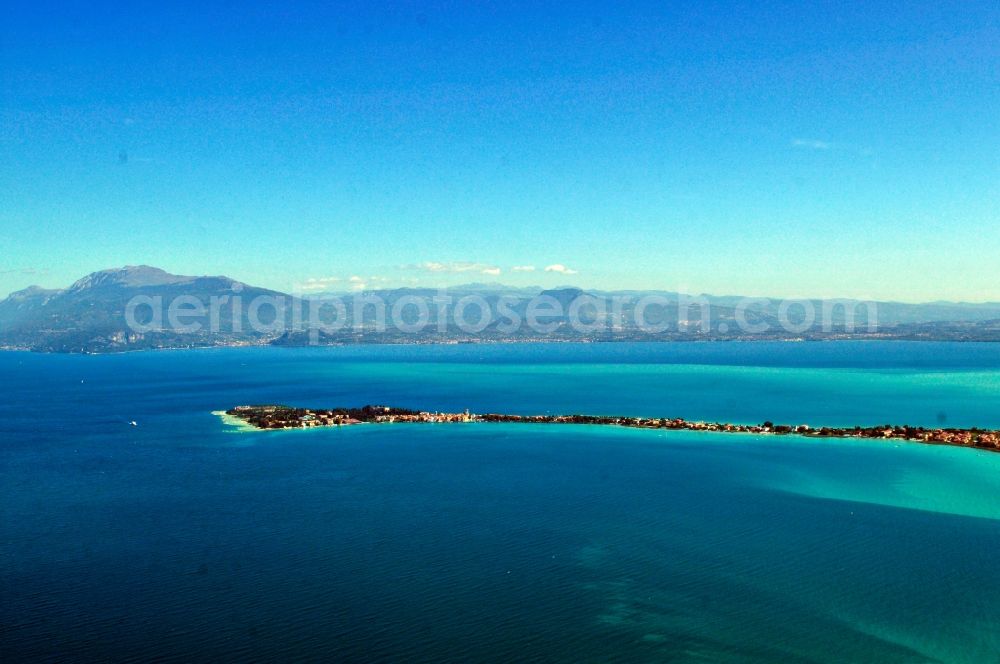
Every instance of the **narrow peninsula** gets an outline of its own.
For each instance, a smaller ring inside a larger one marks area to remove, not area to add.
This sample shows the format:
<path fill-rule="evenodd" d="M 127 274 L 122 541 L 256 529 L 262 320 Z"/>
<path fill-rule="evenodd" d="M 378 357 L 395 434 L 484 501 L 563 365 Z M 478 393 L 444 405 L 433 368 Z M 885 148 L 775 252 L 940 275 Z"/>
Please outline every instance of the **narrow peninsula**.
<path fill-rule="evenodd" d="M 766 422 L 756 425 L 693 421 L 677 418 L 654 418 L 587 415 L 523 415 L 490 413 L 484 414 L 419 411 L 395 407 L 368 405 L 358 408 L 311 409 L 278 405 L 242 405 L 220 413 L 228 423 L 259 430 L 272 430 L 354 425 L 365 423 L 510 423 L 598 425 L 636 428 L 758 434 L 791 435 L 814 437 L 898 440 L 1000 451 L 1000 431 L 974 428 L 927 428 L 918 426 L 896 425 L 841 427 L 811 427 L 805 424 L 787 425 Z"/>

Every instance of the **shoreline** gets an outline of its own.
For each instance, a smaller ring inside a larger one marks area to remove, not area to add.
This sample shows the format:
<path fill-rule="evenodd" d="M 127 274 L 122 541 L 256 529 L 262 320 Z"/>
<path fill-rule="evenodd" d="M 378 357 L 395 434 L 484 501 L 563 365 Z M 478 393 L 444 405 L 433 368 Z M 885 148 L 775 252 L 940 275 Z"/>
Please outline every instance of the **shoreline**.
<path fill-rule="evenodd" d="M 226 343 L 186 346 L 141 347 L 137 348 L 121 347 L 86 350 L 81 349 L 59 350 L 11 345 L 0 346 L 0 352 L 37 354 L 41 355 L 102 356 L 161 351 L 192 351 L 252 348 L 294 349 L 313 348 L 337 348 L 363 346 L 417 347 L 422 346 L 499 346 L 531 344 L 559 344 L 606 345 L 634 343 L 639 344 L 700 344 L 717 343 L 750 345 L 772 343 L 778 344 L 801 343 L 806 344 L 821 343 L 860 342 L 924 344 L 931 343 L 953 343 L 967 345 L 1000 345 L 1000 339 L 916 337 L 891 337 L 861 335 L 854 336 L 819 338 L 800 337 L 740 338 L 714 337 L 710 338 L 632 339 L 574 339 L 544 338 L 437 341 L 424 341 L 414 342 L 366 340 L 337 342 L 312 345 L 286 345 L 267 342 L 253 343 Z"/>
<path fill-rule="evenodd" d="M 223 425 L 236 428 L 240 432 L 257 431 L 261 429 L 238 417 L 231 415 L 225 411 L 221 410 L 211 411 L 211 414 L 218 417 L 222 420 Z"/>
<path fill-rule="evenodd" d="M 653 418 L 591 415 L 517 415 L 493 413 L 477 414 L 466 411 L 459 413 L 447 413 L 368 405 L 357 408 L 310 409 L 268 404 L 237 406 L 227 411 L 213 411 L 226 425 L 238 427 L 242 431 L 267 431 L 394 423 L 499 423 L 564 424 L 721 433 L 790 436 L 814 438 L 863 439 L 941 445 L 1000 452 L 1000 431 L 975 428 L 929 428 L 904 425 L 891 425 L 843 427 L 812 427 L 806 424 L 794 425 L 775 424 L 769 421 L 756 425 L 693 421 L 677 418 Z"/>

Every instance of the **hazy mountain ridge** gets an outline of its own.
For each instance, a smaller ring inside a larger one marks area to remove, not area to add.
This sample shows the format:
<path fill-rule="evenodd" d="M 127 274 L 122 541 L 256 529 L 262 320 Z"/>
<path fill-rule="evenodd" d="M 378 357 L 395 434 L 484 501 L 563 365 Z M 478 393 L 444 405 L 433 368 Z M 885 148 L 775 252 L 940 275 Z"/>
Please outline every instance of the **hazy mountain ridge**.
<path fill-rule="evenodd" d="M 64 289 L 46 289 L 34 286 L 12 293 L 0 303 L 0 347 L 41 351 L 106 352 L 136 349 L 265 344 L 298 345 L 309 343 L 437 343 L 551 340 L 558 341 L 817 339 L 857 338 L 1000 341 L 1000 303 L 876 303 L 878 330 L 868 331 L 868 310 L 859 300 L 808 300 L 815 311 L 829 310 L 827 329 L 820 322 L 806 326 L 798 305 L 787 306 L 786 317 L 805 328 L 791 333 L 780 326 L 781 299 L 732 296 L 689 296 L 667 291 L 590 291 L 570 286 L 548 289 L 505 286 L 501 284 L 468 284 L 447 289 L 401 288 L 365 291 L 362 295 L 383 301 L 390 311 L 405 298 L 431 299 L 443 294 L 455 301 L 472 298 L 488 307 L 480 330 L 463 329 L 450 319 L 441 321 L 434 305 L 429 306 L 426 329 L 407 333 L 392 326 L 380 331 L 374 311 L 347 309 L 344 327 L 309 335 L 303 322 L 322 296 L 299 297 L 248 285 L 226 276 L 178 276 L 150 266 L 128 266 L 91 273 Z M 281 299 L 287 306 L 277 321 L 273 309 L 261 308 L 261 322 L 274 325 L 266 330 L 253 330 L 245 305 L 236 321 L 229 306 L 217 307 L 214 329 L 211 314 L 186 315 L 185 322 L 199 323 L 199 331 L 180 331 L 162 321 L 154 326 L 150 309 L 136 308 L 135 318 L 150 329 L 135 332 L 126 322 L 126 306 L 136 295 L 168 303 L 182 297 L 209 307 L 213 301 L 226 302 L 238 296 L 247 305 L 257 297 Z M 525 320 L 532 302 L 557 302 L 564 314 L 545 319 L 553 325 L 543 333 L 524 324 L 513 330 L 505 328 L 501 303 L 507 316 Z M 643 297 L 654 303 L 645 309 L 648 323 L 662 326 L 662 331 L 647 331 L 628 321 Z M 744 319 L 747 323 L 769 327 L 765 332 L 746 334 L 737 323 Z M 566 313 L 576 306 L 587 329 L 572 325 Z M 401 318 L 409 324 L 415 320 L 414 311 L 400 305 Z M 701 304 L 707 304 L 709 329 L 700 328 Z M 856 313 L 854 332 L 844 326 L 847 310 Z M 607 304 L 605 311 L 578 305 L 588 300 Z M 305 309 L 307 316 L 296 318 L 294 308 Z M 619 301 L 617 314 L 611 303 Z"/>
<path fill-rule="evenodd" d="M 199 277 L 175 275 L 147 266 L 130 266 L 122 268 L 99 271 L 82 278 L 67 288 L 55 290 L 32 287 L 13 293 L 0 303 L 0 346 L 47 351 L 106 351 L 136 348 L 216 345 L 258 339 L 261 335 L 254 333 L 247 324 L 242 327 L 250 332 L 238 334 L 187 333 L 162 330 L 139 333 L 130 330 L 125 317 L 128 302 L 135 296 L 161 297 L 165 303 L 179 296 L 190 296 L 207 303 L 211 296 L 222 297 L 238 291 L 249 299 L 258 295 L 283 295 L 274 291 L 247 286 L 227 277 Z M 224 309 L 219 315 L 226 328 L 232 328 Z M 136 311 L 136 318 L 143 323 L 142 311 Z"/>

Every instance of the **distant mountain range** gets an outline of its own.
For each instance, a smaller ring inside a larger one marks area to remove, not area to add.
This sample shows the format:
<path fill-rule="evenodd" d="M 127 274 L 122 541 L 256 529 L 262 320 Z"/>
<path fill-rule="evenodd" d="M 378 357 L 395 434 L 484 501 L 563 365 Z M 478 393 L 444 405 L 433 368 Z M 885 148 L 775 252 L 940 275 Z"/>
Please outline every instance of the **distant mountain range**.
<path fill-rule="evenodd" d="M 737 296 L 693 296 L 663 291 L 586 291 L 570 286 L 554 289 L 508 287 L 501 284 L 469 284 L 448 289 L 410 288 L 375 290 L 337 296 L 346 305 L 339 311 L 330 304 L 332 296 L 295 296 L 249 285 L 224 276 L 179 276 L 151 266 L 130 266 L 91 273 L 64 289 L 25 288 L 0 301 L 0 348 L 68 352 L 106 352 L 136 349 L 244 345 L 284 345 L 364 343 L 434 343 L 528 341 L 652 341 L 776 339 L 815 340 L 853 338 L 1000 341 L 1000 303 L 981 304 L 942 302 L 919 304 L 876 302 L 874 315 L 866 304 L 856 300 L 808 300 L 789 303 L 773 298 L 744 298 Z M 459 326 L 451 315 L 462 301 L 473 325 Z M 449 313 L 443 316 L 432 298 L 451 298 Z M 533 311 L 544 326 L 524 325 Z M 385 329 L 374 301 L 384 303 Z M 357 309 L 351 298 L 357 294 L 368 304 Z M 645 327 L 636 323 L 639 310 L 645 315 Z"/>

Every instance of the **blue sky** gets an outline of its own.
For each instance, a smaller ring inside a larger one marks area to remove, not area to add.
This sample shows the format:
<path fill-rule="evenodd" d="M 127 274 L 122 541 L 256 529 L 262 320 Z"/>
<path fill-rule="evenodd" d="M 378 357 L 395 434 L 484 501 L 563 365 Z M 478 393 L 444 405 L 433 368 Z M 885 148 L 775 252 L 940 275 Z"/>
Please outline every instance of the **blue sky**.
<path fill-rule="evenodd" d="M 0 295 L 33 283 L 60 287 L 95 269 L 146 262 L 182 274 L 222 274 L 278 289 L 452 284 L 473 281 L 785 296 L 850 296 L 911 300 L 1000 300 L 1000 9 L 995 2 L 773 3 L 754 8 L 727 3 L 449 3 L 351 4 L 155 3 L 128 6 L 32 2 L 7 5 L 0 37 Z"/>

